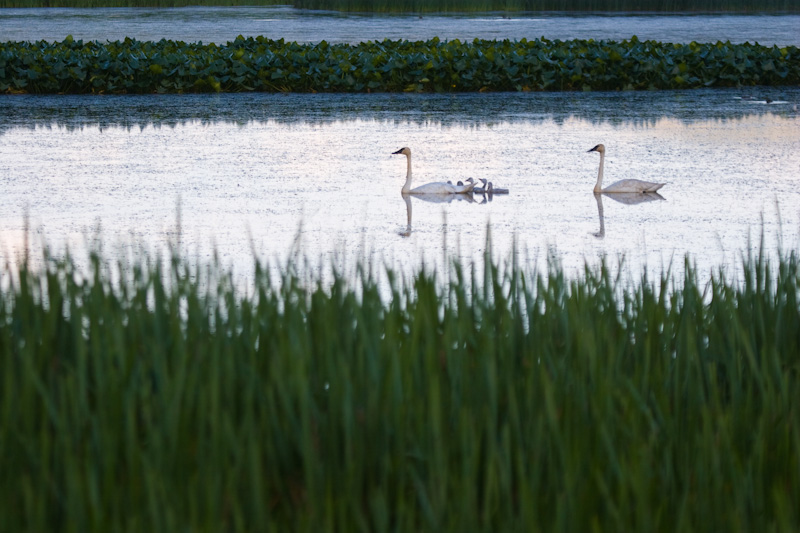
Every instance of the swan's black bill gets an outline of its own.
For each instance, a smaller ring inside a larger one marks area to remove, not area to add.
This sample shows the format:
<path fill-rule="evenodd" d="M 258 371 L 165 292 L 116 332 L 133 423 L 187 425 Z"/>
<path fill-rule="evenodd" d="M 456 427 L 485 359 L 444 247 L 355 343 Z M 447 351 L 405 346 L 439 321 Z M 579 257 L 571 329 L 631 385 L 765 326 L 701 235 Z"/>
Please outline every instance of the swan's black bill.
<path fill-rule="evenodd" d="M 597 145 L 591 149 L 587 151 L 587 153 L 589 152 L 598 151 L 598 149 L 600 145 Z"/>
<path fill-rule="evenodd" d="M 392 153 L 392 155 L 396 155 L 401 154 L 403 149 L 402 148 L 397 151 Z"/>

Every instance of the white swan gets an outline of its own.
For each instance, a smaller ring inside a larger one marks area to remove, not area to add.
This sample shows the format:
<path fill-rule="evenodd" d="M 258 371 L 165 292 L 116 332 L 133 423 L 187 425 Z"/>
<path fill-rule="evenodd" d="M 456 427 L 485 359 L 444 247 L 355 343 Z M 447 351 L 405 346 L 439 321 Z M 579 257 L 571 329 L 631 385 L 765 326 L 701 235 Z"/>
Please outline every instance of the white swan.
<path fill-rule="evenodd" d="M 665 185 L 664 183 L 649 182 L 636 179 L 627 179 L 616 182 L 606 188 L 602 188 L 605 148 L 603 144 L 598 144 L 587 152 L 596 152 L 600 153 L 600 162 L 597 182 L 594 188 L 594 193 L 646 193 L 655 192 Z"/>
<path fill-rule="evenodd" d="M 391 155 L 405 155 L 407 158 L 407 176 L 401 192 L 404 194 L 461 194 L 472 192 L 475 185 L 474 181 L 468 180 L 469 183 L 462 185 L 454 185 L 448 182 L 433 182 L 411 189 L 412 176 L 411 161 L 411 150 L 405 146 Z"/>

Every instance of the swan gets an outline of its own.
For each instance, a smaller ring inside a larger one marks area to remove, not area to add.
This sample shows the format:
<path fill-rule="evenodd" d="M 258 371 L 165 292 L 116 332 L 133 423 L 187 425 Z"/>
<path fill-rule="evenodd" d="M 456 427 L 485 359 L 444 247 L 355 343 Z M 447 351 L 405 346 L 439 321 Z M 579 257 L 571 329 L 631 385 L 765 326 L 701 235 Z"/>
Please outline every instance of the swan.
<path fill-rule="evenodd" d="M 412 176 L 411 163 L 411 150 L 407 146 L 397 151 L 392 153 L 392 155 L 405 155 L 407 158 L 407 175 L 405 183 L 401 191 L 404 194 L 459 194 L 470 193 L 473 189 L 476 183 L 472 180 L 468 179 L 466 184 L 460 185 L 454 185 L 449 182 L 433 182 L 411 189 Z"/>
<path fill-rule="evenodd" d="M 605 148 L 603 144 L 598 144 L 587 152 L 598 152 L 600 155 L 600 162 L 597 182 L 594 188 L 594 193 L 646 193 L 655 192 L 665 185 L 664 183 L 649 182 L 636 179 L 627 179 L 616 182 L 606 188 L 602 188 Z"/>

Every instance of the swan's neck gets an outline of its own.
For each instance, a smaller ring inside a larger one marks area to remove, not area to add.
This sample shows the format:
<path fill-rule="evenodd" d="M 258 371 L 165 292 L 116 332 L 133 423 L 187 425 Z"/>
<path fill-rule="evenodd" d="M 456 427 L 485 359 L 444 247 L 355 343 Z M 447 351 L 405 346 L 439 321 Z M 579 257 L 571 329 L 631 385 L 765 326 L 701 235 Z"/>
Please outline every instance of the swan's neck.
<path fill-rule="evenodd" d="M 597 182 L 594 188 L 594 192 L 598 193 L 602 191 L 603 172 L 604 164 L 604 153 L 600 152 L 600 160 L 598 176 Z"/>
<path fill-rule="evenodd" d="M 402 189 L 402 192 L 405 193 L 409 192 L 411 189 L 412 176 L 411 161 L 411 155 L 407 155 L 407 175 L 405 183 Z"/>

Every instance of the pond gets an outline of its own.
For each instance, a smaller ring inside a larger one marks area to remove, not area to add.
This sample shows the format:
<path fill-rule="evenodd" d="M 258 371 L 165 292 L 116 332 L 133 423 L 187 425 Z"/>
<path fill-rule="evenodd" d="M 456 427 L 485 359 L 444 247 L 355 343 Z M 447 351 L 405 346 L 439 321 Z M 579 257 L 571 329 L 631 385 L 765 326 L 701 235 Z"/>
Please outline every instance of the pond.
<path fill-rule="evenodd" d="M 487 226 L 491 227 L 495 254 L 507 258 L 516 249 L 520 261 L 540 266 L 553 251 L 568 270 L 605 257 L 656 270 L 671 263 L 680 272 L 686 254 L 705 272 L 717 267 L 736 269 L 741 254 L 757 246 L 763 230 L 768 250 L 796 249 L 800 241 L 800 196 L 796 176 L 800 163 L 800 89 L 761 89 L 745 90 L 700 90 L 683 92 L 432 95 L 227 95 L 2 97 L 0 105 L 0 261 L 18 258 L 24 242 L 24 215 L 27 211 L 35 247 L 44 240 L 56 250 L 85 248 L 99 229 L 105 247 L 135 243 L 157 250 L 176 238 L 195 257 L 208 258 L 214 253 L 241 273 L 251 268 L 253 253 L 264 259 L 286 259 L 292 249 L 315 261 L 367 258 L 405 268 L 438 263 L 446 253 L 469 260 L 485 252 Z M 406 157 L 390 154 L 405 145 L 413 151 L 414 183 L 485 177 L 511 192 L 507 195 L 459 197 L 440 203 L 400 195 L 406 172 Z M 667 183 L 660 198 L 632 205 L 610 195 L 593 195 L 599 156 L 586 151 L 599 143 L 606 144 L 605 183 L 630 177 Z"/>
<path fill-rule="evenodd" d="M 364 15 L 302 10 L 285 7 L 218 8 L 197 7 L 183 8 L 102 8 L 80 9 L 63 8 L 21 9 L 0 9 L 0 41 L 62 40 L 68 35 L 85 40 L 120 40 L 128 37 L 144 40 L 166 39 L 223 43 L 233 40 L 240 34 L 246 37 L 259 35 L 301 42 L 354 42 L 389 39 L 425 40 L 435 37 L 443 39 L 532 39 L 544 36 L 550 39 L 628 39 L 635 33 L 640 39 L 679 43 L 729 41 L 734 43 L 749 42 L 780 46 L 800 44 L 800 15 L 622 15 L 506 14 L 495 13 L 457 16 Z"/>

